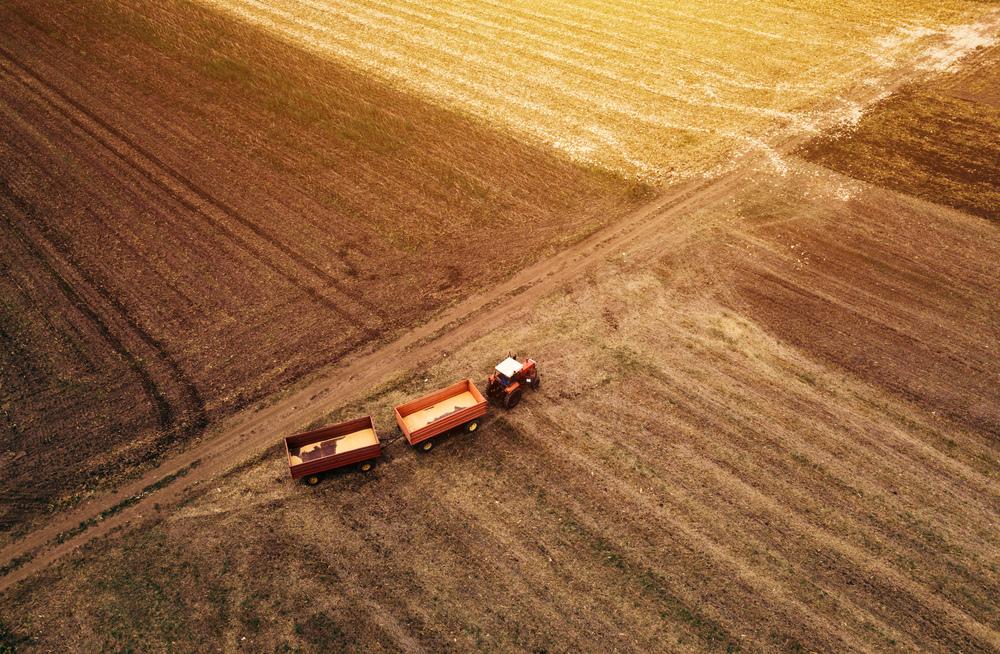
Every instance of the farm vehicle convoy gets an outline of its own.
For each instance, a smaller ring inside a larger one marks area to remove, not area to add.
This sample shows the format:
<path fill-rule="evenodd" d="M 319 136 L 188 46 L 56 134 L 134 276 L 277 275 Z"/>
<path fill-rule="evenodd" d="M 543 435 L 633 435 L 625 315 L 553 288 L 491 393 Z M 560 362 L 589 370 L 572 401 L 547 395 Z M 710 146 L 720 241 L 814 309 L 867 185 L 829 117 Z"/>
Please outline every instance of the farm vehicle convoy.
<path fill-rule="evenodd" d="M 490 399 L 510 410 L 519 403 L 525 387 L 537 390 L 540 384 L 537 363 L 530 358 L 521 363 L 515 355 L 502 360 L 488 377 L 485 397 L 471 379 L 466 379 L 395 407 L 394 414 L 402 435 L 411 446 L 422 452 L 431 450 L 437 437 L 447 432 L 460 430 L 470 433 L 477 431 L 481 419 L 487 414 Z M 372 416 L 365 416 L 283 438 L 291 478 L 313 485 L 319 483 L 321 473 L 353 465 L 363 472 L 370 471 L 382 454 L 383 444 L 378 435 Z"/>

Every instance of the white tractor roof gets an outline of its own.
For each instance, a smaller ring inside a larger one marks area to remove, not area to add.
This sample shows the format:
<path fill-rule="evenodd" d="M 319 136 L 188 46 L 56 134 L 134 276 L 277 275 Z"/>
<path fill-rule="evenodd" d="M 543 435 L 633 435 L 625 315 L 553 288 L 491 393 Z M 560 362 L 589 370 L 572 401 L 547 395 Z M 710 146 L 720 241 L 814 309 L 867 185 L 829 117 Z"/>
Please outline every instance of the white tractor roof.
<path fill-rule="evenodd" d="M 496 371 L 509 378 L 513 377 L 517 373 L 522 369 L 523 365 L 515 359 L 510 356 L 496 366 Z"/>

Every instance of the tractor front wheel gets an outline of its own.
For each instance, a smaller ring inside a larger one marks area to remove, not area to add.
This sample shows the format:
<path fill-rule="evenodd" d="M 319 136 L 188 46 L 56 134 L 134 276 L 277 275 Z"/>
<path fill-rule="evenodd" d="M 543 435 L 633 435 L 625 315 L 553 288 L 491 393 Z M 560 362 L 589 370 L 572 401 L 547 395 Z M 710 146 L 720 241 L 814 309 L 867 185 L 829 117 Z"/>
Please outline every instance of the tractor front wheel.
<path fill-rule="evenodd" d="M 530 385 L 533 390 L 537 391 L 540 386 L 540 378 L 537 374 L 532 380 L 530 384 Z"/>
<path fill-rule="evenodd" d="M 518 404 L 521 399 L 522 392 L 521 389 L 517 389 L 512 392 L 506 395 L 504 399 L 504 407 L 507 409 L 512 409 Z"/>

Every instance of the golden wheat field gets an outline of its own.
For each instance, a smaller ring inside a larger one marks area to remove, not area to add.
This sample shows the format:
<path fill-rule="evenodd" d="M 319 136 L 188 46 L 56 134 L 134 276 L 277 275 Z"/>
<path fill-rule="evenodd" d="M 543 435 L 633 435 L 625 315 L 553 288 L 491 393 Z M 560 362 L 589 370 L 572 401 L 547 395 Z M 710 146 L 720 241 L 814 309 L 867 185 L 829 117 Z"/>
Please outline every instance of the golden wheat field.
<path fill-rule="evenodd" d="M 976 23 L 976 4 L 954 1 L 916 6 L 909 2 L 817 1 L 766 4 L 736 0 L 723 1 L 615 2 L 592 0 L 561 2 L 471 2 L 412 0 L 206 0 L 212 5 L 318 52 L 383 77 L 391 83 L 553 147 L 577 161 L 657 183 L 704 173 L 745 150 L 767 149 L 776 139 L 809 133 L 860 117 L 859 88 L 878 98 L 887 72 L 907 60 L 929 68 L 946 67 L 964 51 L 992 41 L 988 26 Z"/>

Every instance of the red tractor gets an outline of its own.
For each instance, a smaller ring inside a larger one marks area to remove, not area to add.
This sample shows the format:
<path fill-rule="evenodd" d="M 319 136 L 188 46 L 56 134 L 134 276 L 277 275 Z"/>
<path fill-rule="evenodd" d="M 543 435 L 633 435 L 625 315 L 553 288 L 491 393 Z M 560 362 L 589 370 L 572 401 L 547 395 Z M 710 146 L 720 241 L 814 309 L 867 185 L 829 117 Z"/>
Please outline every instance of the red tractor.
<path fill-rule="evenodd" d="M 496 366 L 494 372 L 489 375 L 487 387 L 487 396 L 491 399 L 501 402 L 505 408 L 510 409 L 517 405 L 520 400 L 524 386 L 528 386 L 535 390 L 539 387 L 540 381 L 536 362 L 530 358 L 524 363 L 519 362 L 515 355 L 508 357 Z"/>

